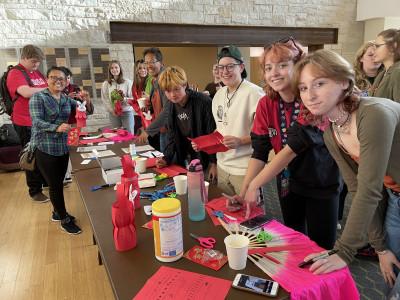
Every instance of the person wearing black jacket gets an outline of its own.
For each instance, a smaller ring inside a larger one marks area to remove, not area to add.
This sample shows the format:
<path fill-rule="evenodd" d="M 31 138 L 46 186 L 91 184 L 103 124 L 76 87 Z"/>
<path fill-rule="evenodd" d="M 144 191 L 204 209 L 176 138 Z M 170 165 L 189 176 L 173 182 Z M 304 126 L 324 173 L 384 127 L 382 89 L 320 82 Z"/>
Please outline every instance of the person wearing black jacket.
<path fill-rule="evenodd" d="M 173 66 L 166 68 L 160 76 L 159 81 L 160 88 L 164 91 L 168 99 L 173 104 L 169 106 L 167 125 L 168 124 L 167 142 L 163 158 L 157 160 L 157 167 L 162 167 L 172 163 L 176 163 L 185 167 L 192 159 L 200 159 L 204 171 L 209 167 L 208 173 L 211 181 L 215 180 L 217 175 L 216 158 L 216 154 L 210 155 L 203 152 L 197 152 L 192 148 L 192 144 L 188 138 L 194 138 L 212 133 L 216 127 L 211 108 L 211 99 L 207 96 L 201 93 L 188 89 L 188 83 L 186 74 L 184 70 L 177 66 Z"/>

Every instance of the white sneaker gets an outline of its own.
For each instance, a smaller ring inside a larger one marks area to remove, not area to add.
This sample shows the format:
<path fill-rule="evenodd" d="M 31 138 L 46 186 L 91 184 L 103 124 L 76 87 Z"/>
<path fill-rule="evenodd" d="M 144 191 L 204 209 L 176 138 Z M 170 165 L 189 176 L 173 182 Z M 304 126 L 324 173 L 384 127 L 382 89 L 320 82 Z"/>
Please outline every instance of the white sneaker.
<path fill-rule="evenodd" d="M 337 223 L 337 230 L 341 230 L 342 228 L 341 224 L 339 223 Z"/>

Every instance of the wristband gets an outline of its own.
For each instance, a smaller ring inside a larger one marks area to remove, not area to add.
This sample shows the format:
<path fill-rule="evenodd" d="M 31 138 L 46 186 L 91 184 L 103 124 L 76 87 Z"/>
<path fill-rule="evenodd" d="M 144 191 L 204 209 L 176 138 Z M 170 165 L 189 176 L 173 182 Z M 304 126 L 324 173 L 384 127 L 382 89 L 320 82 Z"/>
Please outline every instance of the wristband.
<path fill-rule="evenodd" d="M 389 251 L 385 250 L 382 250 L 384 251 L 377 251 L 375 252 L 379 255 L 384 255 Z"/>

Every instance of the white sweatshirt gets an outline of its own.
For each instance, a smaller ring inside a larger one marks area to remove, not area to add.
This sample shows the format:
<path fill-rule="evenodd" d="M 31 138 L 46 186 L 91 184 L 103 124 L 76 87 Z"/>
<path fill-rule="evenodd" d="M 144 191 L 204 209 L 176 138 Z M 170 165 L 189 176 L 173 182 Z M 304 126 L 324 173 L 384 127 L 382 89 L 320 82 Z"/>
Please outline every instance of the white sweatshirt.
<path fill-rule="evenodd" d="M 133 98 L 132 93 L 132 81 L 129 79 L 125 79 L 124 83 L 118 84 L 113 80 L 111 85 L 107 82 L 109 81 L 104 81 L 102 86 L 101 93 L 101 98 L 103 103 L 109 112 L 111 112 L 114 110 L 112 106 L 111 97 L 111 92 L 116 89 L 121 90 L 124 94 L 126 98 Z M 124 101 L 123 103 L 122 101 L 122 111 L 133 111 L 133 107 Z"/>
<path fill-rule="evenodd" d="M 227 88 L 226 86 L 218 90 L 213 99 L 212 104 L 212 110 L 216 125 L 217 130 L 224 136 L 229 135 L 237 137 L 249 136 L 251 131 L 258 102 L 264 95 L 262 88 L 246 80 L 244 80 L 237 91 L 235 95 L 231 98 L 229 108 L 228 105 Z M 245 175 L 252 152 L 251 144 L 243 145 L 236 149 L 227 150 L 227 152 L 217 153 L 217 165 L 226 172 L 233 175 Z"/>

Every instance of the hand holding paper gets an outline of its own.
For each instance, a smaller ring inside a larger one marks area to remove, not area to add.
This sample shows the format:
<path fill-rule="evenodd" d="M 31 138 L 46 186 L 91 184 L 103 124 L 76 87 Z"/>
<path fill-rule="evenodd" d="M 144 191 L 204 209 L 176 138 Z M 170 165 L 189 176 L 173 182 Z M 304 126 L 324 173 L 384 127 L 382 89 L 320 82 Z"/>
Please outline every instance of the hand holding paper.
<path fill-rule="evenodd" d="M 197 150 L 193 147 L 194 151 L 203 151 L 207 153 L 208 154 L 214 154 L 218 152 L 224 152 L 229 150 L 230 149 L 223 144 L 224 138 L 218 131 L 214 131 L 214 132 L 208 135 L 204 135 L 193 139 L 189 138 L 190 141 L 196 145 Z"/>

